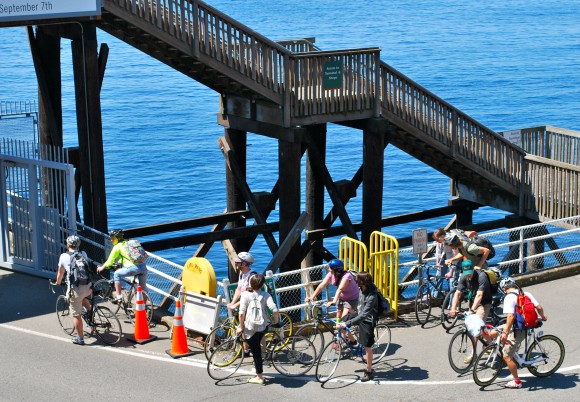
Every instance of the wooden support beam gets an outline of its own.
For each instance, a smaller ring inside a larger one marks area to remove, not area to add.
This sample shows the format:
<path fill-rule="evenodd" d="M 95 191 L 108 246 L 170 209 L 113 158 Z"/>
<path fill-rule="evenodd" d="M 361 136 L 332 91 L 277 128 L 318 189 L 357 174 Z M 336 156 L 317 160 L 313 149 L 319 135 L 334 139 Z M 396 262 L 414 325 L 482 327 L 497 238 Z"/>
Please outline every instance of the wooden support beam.
<path fill-rule="evenodd" d="M 109 48 L 107 44 L 103 43 L 104 44 L 101 44 L 99 53 L 98 57 L 99 85 L 99 89 L 102 89 L 102 85 L 104 80 L 104 76 L 109 53 Z"/>
<path fill-rule="evenodd" d="M 305 212 L 300 215 L 300 216 L 292 228 L 290 232 L 283 241 L 278 251 L 274 256 L 267 266 L 264 270 L 264 273 L 269 270 L 271 270 L 275 273 L 285 260 L 287 259 L 288 255 L 292 250 L 296 243 L 300 238 L 302 233 L 308 222 L 308 214 Z"/>
<path fill-rule="evenodd" d="M 158 240 L 146 241 L 141 242 L 144 248 L 150 251 L 156 251 L 189 246 L 199 244 L 234 239 L 243 238 L 251 236 L 255 236 L 260 234 L 265 236 L 268 235 L 272 236 L 272 232 L 278 231 L 279 227 L 279 222 L 260 224 L 235 229 L 212 232 L 207 232 L 189 235 L 175 237 Z"/>
<path fill-rule="evenodd" d="M 219 137 L 218 143 L 224 155 L 226 161 L 227 167 L 232 173 L 238 187 L 242 193 L 257 224 L 262 225 L 266 224 L 266 221 L 262 213 L 259 208 L 256 200 L 244 178 L 241 174 L 240 169 L 237 163 L 235 155 L 229 144 L 227 142 L 224 137 Z M 278 249 L 278 245 L 273 235 L 269 232 L 265 232 L 264 235 L 265 240 L 273 256 Z"/>
<path fill-rule="evenodd" d="M 311 162 L 315 172 L 320 178 L 324 184 L 336 210 L 343 224 L 344 230 L 348 236 L 354 239 L 359 239 L 346 210 L 344 204 L 341 199 L 338 191 L 326 166 L 322 161 L 322 157 L 315 142 L 309 142 L 308 144 L 309 150 L 312 154 Z"/>
<path fill-rule="evenodd" d="M 369 246 L 370 239 L 372 231 L 381 231 L 380 220 L 382 216 L 383 196 L 384 156 L 384 134 L 379 130 L 376 131 L 366 130 L 363 133 L 363 190 L 362 219 L 363 223 L 361 233 L 361 238 L 362 242 Z"/>
<path fill-rule="evenodd" d="M 246 218 L 251 217 L 250 211 L 246 210 L 239 210 L 241 211 L 225 212 L 221 214 L 189 219 L 181 220 L 170 222 L 124 229 L 125 237 L 129 238 L 133 238 L 159 234 L 184 230 L 212 225 L 226 224 L 241 218 Z"/>
<path fill-rule="evenodd" d="M 318 175 L 315 174 L 313 163 L 310 159 L 315 156 L 307 150 L 306 169 L 306 211 L 310 216 L 307 226 L 307 230 L 312 230 L 325 227 L 324 224 L 324 184 Z M 320 125 L 316 126 L 311 126 L 307 127 L 307 134 L 311 142 L 316 142 L 322 158 L 322 163 L 325 164 L 326 150 L 326 140 L 327 136 L 326 129 L 326 125 Z M 312 250 L 307 252 L 302 263 L 302 267 L 309 267 L 318 265 L 322 263 L 322 258 Z M 304 241 L 302 249 L 304 253 L 304 245 L 310 243 Z"/>

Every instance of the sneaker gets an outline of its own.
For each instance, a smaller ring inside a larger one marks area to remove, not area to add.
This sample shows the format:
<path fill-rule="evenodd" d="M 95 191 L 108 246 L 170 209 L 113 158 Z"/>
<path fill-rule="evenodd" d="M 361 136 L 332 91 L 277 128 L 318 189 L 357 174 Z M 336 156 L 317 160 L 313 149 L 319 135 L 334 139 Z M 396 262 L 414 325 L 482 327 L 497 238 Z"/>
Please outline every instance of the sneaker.
<path fill-rule="evenodd" d="M 471 363 L 473 359 L 473 355 L 470 355 L 465 358 L 463 362 L 465 363 L 463 364 L 471 364 Z"/>
<path fill-rule="evenodd" d="M 351 347 L 356 348 L 358 344 L 358 341 L 354 340 L 356 341 L 349 341 L 348 343 Z"/>
<path fill-rule="evenodd" d="M 253 384 L 264 385 L 264 380 L 263 378 L 255 377 L 248 380 L 248 383 Z"/>
<path fill-rule="evenodd" d="M 83 338 L 75 337 L 72 341 L 73 344 L 80 345 L 85 345 L 84 339 Z"/>
<path fill-rule="evenodd" d="M 244 351 L 243 354 L 244 352 L 244 356 L 245 358 L 250 357 L 252 356 L 251 351 Z"/>
<path fill-rule="evenodd" d="M 374 379 L 374 370 L 369 372 L 365 370 L 364 369 L 364 374 L 362 380 L 361 378 L 361 382 L 367 382 Z"/>
<path fill-rule="evenodd" d="M 517 382 L 514 380 L 512 380 L 510 381 L 504 385 L 505 388 L 516 389 L 518 389 L 522 387 L 522 385 L 521 381 Z"/>
<path fill-rule="evenodd" d="M 122 298 L 114 298 L 111 302 L 111 303 L 116 304 L 121 304 L 122 302 Z"/>

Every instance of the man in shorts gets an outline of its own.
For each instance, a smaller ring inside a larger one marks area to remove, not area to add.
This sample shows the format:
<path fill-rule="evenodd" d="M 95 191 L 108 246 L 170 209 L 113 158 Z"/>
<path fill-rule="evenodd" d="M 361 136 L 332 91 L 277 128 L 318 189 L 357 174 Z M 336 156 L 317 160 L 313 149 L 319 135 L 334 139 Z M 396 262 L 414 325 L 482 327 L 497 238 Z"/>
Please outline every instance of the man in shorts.
<path fill-rule="evenodd" d="M 71 255 L 78 250 L 81 242 L 79 236 L 74 235 L 67 237 L 66 246 L 68 251 L 60 255 L 57 271 L 56 284 L 60 285 L 66 272 L 67 276 L 68 289 L 67 293 L 70 306 L 70 310 L 73 317 L 73 322 L 77 335 L 72 342 L 78 345 L 85 345 L 83 336 L 84 334 L 83 329 L 82 308 L 84 304 L 86 310 L 90 311 L 90 303 L 86 298 L 92 293 L 91 282 L 87 280 L 86 283 L 80 283 L 75 286 L 69 282 L 70 273 Z M 87 257 L 85 252 L 81 251 L 84 257 Z"/>
<path fill-rule="evenodd" d="M 525 329 L 515 329 L 515 312 L 518 295 L 522 291 L 518 286 L 513 278 L 509 277 L 501 279 L 500 286 L 506 294 L 504 301 L 503 313 L 507 315 L 506 324 L 499 327 L 502 331 L 500 341 L 507 344 L 503 346 L 503 358 L 509 370 L 514 378 L 503 386 L 507 388 L 517 389 L 522 387 L 521 381 L 518 375 L 517 365 L 513 358 L 517 352 L 521 344 L 525 339 L 527 332 Z M 546 321 L 547 318 L 542 307 L 532 295 L 528 292 L 524 292 L 530 299 L 542 320 Z"/>

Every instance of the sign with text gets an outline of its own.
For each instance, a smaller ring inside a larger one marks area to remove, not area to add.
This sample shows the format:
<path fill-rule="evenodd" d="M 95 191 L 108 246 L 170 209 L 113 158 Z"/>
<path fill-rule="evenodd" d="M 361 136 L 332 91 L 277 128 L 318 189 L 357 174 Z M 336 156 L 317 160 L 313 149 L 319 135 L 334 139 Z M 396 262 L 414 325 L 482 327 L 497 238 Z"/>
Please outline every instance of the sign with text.
<path fill-rule="evenodd" d="M 427 252 L 427 229 L 414 229 L 412 235 L 413 254 L 422 254 Z"/>
<path fill-rule="evenodd" d="M 343 89 L 343 70 L 342 63 L 339 59 L 335 61 L 328 61 L 323 64 L 323 89 Z"/>
<path fill-rule="evenodd" d="M 502 133 L 501 133 L 505 139 L 509 140 L 512 143 L 521 147 L 522 145 L 522 141 L 521 130 L 509 130 Z"/>
<path fill-rule="evenodd" d="M 0 23 L 11 21 L 29 21 L 47 19 L 56 19 L 76 17 L 96 16 L 101 14 L 101 0 L 4 0 L 0 0 Z"/>

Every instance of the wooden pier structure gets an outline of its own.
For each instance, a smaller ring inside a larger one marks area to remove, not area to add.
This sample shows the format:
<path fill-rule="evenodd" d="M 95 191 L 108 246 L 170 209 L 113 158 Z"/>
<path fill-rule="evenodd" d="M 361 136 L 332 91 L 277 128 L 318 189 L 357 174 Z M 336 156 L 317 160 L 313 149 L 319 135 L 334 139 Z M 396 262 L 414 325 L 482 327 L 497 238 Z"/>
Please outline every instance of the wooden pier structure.
<path fill-rule="evenodd" d="M 227 208 L 212 215 L 128 230 L 127 236 L 142 236 L 211 225 L 210 232 L 148 243 L 145 247 L 155 250 L 200 244 L 195 256 L 204 256 L 215 242 L 223 242 L 231 260 L 236 251 L 249 250 L 257 236 L 263 236 L 273 256 L 271 266 L 282 271 L 318 264 L 332 256 L 324 247 L 323 238 L 345 234 L 367 243 L 372 232 L 389 225 L 456 213 L 458 226 L 472 225 L 471 211 L 485 204 L 533 221 L 549 220 L 580 214 L 580 171 L 577 152 L 567 160 L 537 152 L 523 140 L 519 146 L 481 124 L 382 61 L 378 47 L 325 51 L 316 48 L 313 38 L 276 43 L 203 2 L 194 0 L 102 0 L 102 15 L 95 20 L 64 21 L 28 26 L 29 40 L 39 84 L 40 129 L 42 143 L 62 146 L 62 118 L 60 68 L 60 38 L 71 39 L 79 140 L 77 175 L 83 197 L 84 224 L 106 232 L 107 216 L 100 102 L 100 90 L 106 71 L 108 47 L 96 40 L 99 28 L 221 94 L 218 121 L 225 131 L 218 141 L 227 165 Z M 456 201 L 436 209 L 395 217 L 382 217 L 384 152 L 389 143 L 451 178 Z M 360 131 L 363 140 L 362 163 L 354 177 L 337 179 L 326 169 L 327 124 L 342 124 Z M 278 181 L 269 193 L 254 193 L 246 181 L 246 133 L 256 133 L 278 141 Z M 345 207 L 362 186 L 362 222 L 352 222 Z M 306 211 L 301 211 L 301 158 L 306 158 Z M 572 133 L 563 136 L 564 148 L 578 148 L 578 138 Z M 279 222 L 268 222 L 268 216 L 279 203 Z M 324 211 L 325 191 L 333 202 L 332 210 Z M 299 242 L 304 229 L 308 231 L 304 243 Z M 279 231 L 279 244 L 272 233 Z M 248 218 L 255 224 L 246 226 Z"/>

